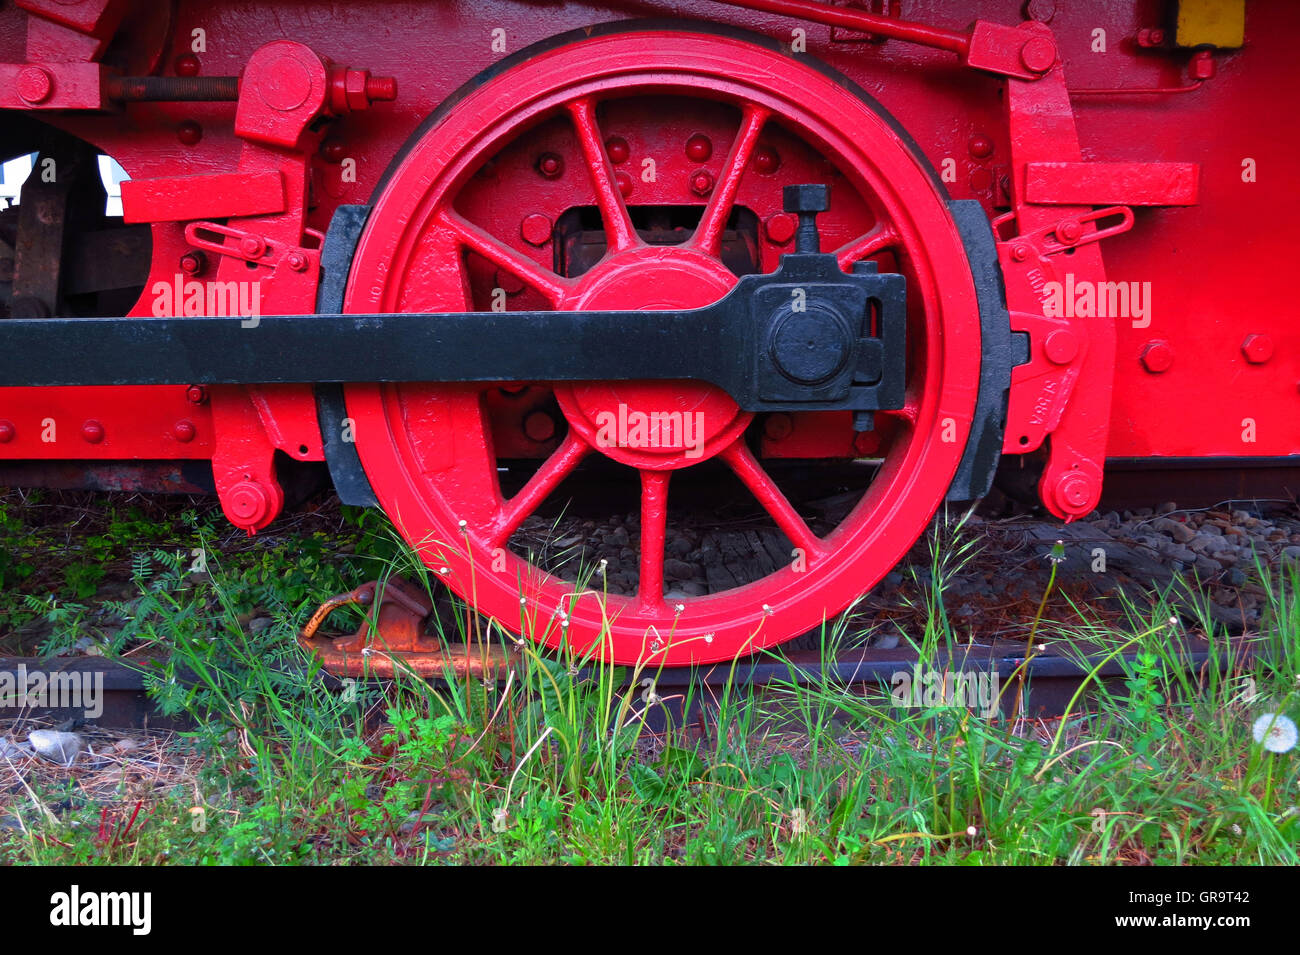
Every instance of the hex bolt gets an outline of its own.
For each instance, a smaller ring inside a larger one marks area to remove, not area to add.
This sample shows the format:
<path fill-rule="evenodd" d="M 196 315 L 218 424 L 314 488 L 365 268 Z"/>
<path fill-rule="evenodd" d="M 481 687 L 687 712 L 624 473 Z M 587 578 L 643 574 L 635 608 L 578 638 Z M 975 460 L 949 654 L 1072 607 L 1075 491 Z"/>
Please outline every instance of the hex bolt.
<path fill-rule="evenodd" d="M 185 443 L 190 443 L 196 436 L 197 430 L 193 422 L 187 419 L 183 419 L 176 422 L 172 430 L 173 435 L 178 442 Z"/>
<path fill-rule="evenodd" d="M 711 193 L 714 187 L 714 177 L 709 171 L 701 169 L 693 173 L 690 178 L 690 188 L 693 193 L 700 196 L 706 196 Z"/>
<path fill-rule="evenodd" d="M 308 257 L 302 252 L 298 250 L 294 250 L 289 252 L 285 257 L 285 261 L 287 265 L 292 271 L 299 272 L 305 271 L 309 265 Z"/>
<path fill-rule="evenodd" d="M 605 141 L 606 151 L 612 163 L 617 165 L 627 161 L 630 155 L 630 148 L 628 142 L 623 137 L 612 137 Z"/>
<path fill-rule="evenodd" d="M 553 225 L 548 216 L 538 213 L 534 213 L 525 217 L 521 222 L 520 231 L 521 237 L 531 245 L 542 246 L 551 240 Z"/>
<path fill-rule="evenodd" d="M 198 385 L 189 385 L 186 390 L 186 400 L 192 404 L 201 405 L 207 402 L 207 393 L 205 387 Z"/>
<path fill-rule="evenodd" d="M 784 211 L 798 216 L 798 226 L 796 236 L 796 252 L 801 253 L 817 253 L 820 249 L 820 239 L 815 218 L 818 213 L 826 211 L 829 207 L 829 190 L 825 184 L 800 184 L 785 186 L 783 190 L 783 203 Z"/>
<path fill-rule="evenodd" d="M 1027 244 L 1021 243 L 1012 247 L 1011 252 L 1012 259 L 1017 262 L 1024 262 L 1031 256 L 1031 248 Z"/>
<path fill-rule="evenodd" d="M 1078 242 L 1082 236 L 1082 232 L 1083 228 L 1082 223 L 1075 219 L 1068 219 L 1058 224 L 1055 230 L 1057 237 L 1063 244 L 1072 245 Z"/>
<path fill-rule="evenodd" d="M 54 88 L 52 75 L 42 67 L 36 66 L 27 66 L 20 71 L 17 79 L 16 90 L 21 99 L 30 104 L 39 104 L 50 98 Z"/>
<path fill-rule="evenodd" d="M 537 171 L 546 179 L 558 179 L 564 172 L 564 160 L 557 154 L 548 152 L 540 155 L 536 163 Z"/>
<path fill-rule="evenodd" d="M 1241 347 L 1243 353 L 1247 361 L 1252 364 L 1264 364 L 1272 358 L 1274 351 L 1274 344 L 1272 338 L 1265 334 L 1251 334 L 1246 337 Z"/>
<path fill-rule="evenodd" d="M 200 275 L 205 269 L 206 265 L 206 255 L 200 250 L 193 250 L 182 255 L 179 261 L 179 267 L 181 271 L 187 275 L 194 276 Z"/>
<path fill-rule="evenodd" d="M 1161 340 L 1149 342 L 1144 348 L 1140 356 L 1140 361 L 1146 371 L 1152 374 L 1162 374 L 1171 367 L 1174 360 L 1174 352 L 1168 342 Z"/>
<path fill-rule="evenodd" d="M 250 258 L 259 258 L 266 252 L 266 244 L 264 240 L 256 236 L 249 235 L 244 237 L 240 240 L 240 249 L 243 254 Z"/>
<path fill-rule="evenodd" d="M 99 444 L 105 439 L 105 430 L 102 424 L 97 420 L 91 419 L 84 422 L 81 431 L 83 439 L 89 443 L 94 444 Z"/>
<path fill-rule="evenodd" d="M 687 141 L 685 148 L 686 155 L 692 162 L 701 163 L 707 161 L 712 155 L 712 143 L 709 137 L 698 133 L 691 136 Z"/>

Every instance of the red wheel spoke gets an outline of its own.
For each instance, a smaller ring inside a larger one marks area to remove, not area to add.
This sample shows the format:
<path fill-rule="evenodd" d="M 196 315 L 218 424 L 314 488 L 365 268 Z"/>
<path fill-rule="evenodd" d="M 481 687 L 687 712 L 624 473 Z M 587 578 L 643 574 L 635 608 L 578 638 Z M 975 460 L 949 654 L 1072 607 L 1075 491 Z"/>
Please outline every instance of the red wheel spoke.
<path fill-rule="evenodd" d="M 571 102 L 568 106 L 596 195 L 596 202 L 602 216 L 609 252 L 619 252 L 640 244 L 623 196 L 620 190 L 596 120 L 594 101 L 584 97 Z"/>
<path fill-rule="evenodd" d="M 740 183 L 762 129 L 769 115 L 769 110 L 748 103 L 744 108 L 741 125 L 722 170 L 720 178 L 709 200 L 692 240 L 693 245 L 702 252 L 716 256 L 720 251 L 721 237 L 732 210 Z"/>
<path fill-rule="evenodd" d="M 494 547 L 502 546 L 518 528 L 575 468 L 590 450 L 589 446 L 571 430 L 561 445 L 539 468 L 520 491 L 504 503 L 490 533 L 490 545 Z"/>
<path fill-rule="evenodd" d="M 826 553 L 826 547 L 814 534 L 741 439 L 736 440 L 721 454 L 728 464 L 786 535 L 794 546 L 803 550 L 806 557 L 810 558 Z"/>
<path fill-rule="evenodd" d="M 488 232 L 448 209 L 439 214 L 439 224 L 455 233 L 466 247 L 519 278 L 542 294 L 550 304 L 557 306 L 570 289 L 570 282 L 506 245 Z"/>
<path fill-rule="evenodd" d="M 661 610 L 663 606 L 664 561 L 667 515 L 668 486 L 670 472 L 644 469 L 640 471 L 641 477 L 641 522 L 638 603 L 643 611 Z"/>
<path fill-rule="evenodd" d="M 849 270 L 854 262 L 871 256 L 897 243 L 900 238 L 890 225 L 880 223 L 866 233 L 840 247 L 835 253 L 840 269 Z"/>

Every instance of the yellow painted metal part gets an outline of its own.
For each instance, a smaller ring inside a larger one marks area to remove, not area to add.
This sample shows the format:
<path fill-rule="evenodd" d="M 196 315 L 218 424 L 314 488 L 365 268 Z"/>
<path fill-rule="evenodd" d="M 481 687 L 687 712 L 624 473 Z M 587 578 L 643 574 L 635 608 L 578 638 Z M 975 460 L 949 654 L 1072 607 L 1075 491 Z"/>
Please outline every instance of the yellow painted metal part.
<path fill-rule="evenodd" d="M 1176 43 L 1182 47 L 1193 47 L 1207 45 L 1223 48 L 1238 48 L 1244 43 L 1245 0 L 1179 0 L 1176 33 Z"/>

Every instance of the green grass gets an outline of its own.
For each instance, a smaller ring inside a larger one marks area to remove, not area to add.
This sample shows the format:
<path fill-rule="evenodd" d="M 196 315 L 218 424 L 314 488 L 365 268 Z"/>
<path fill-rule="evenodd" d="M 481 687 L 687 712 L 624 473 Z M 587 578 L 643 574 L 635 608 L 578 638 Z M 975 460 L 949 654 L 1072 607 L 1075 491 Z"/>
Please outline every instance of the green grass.
<path fill-rule="evenodd" d="M 339 563 L 323 539 L 222 555 L 204 521 L 190 517 L 184 548 L 138 551 L 130 569 L 138 594 L 118 608 L 128 624 L 110 640 L 121 648 L 150 647 L 149 681 L 160 708 L 194 716 L 198 728 L 177 740 L 198 767 L 190 785 L 144 801 L 125 791 L 111 804 L 78 797 L 75 778 L 14 788 L 0 808 L 23 824 L 0 832 L 0 862 L 66 863 L 331 864 L 354 863 L 1232 864 L 1297 863 L 1297 752 L 1268 753 L 1251 738 L 1251 723 L 1266 711 L 1296 717 L 1300 619 L 1296 575 L 1260 571 L 1269 599 L 1257 655 L 1249 662 L 1221 659 L 1231 652 L 1225 635 L 1206 622 L 1213 664 L 1198 678 L 1181 666 L 1177 625 L 1166 606 L 1131 611 L 1128 622 L 1065 627 L 1035 619 L 1028 652 L 1070 652 L 1083 644 L 1125 662 L 1122 681 L 1090 681 L 1062 721 L 1009 719 L 944 707 L 899 708 L 881 691 L 791 680 L 756 692 L 731 685 L 702 692 L 703 718 L 664 736 L 647 731 L 642 708 L 660 706 L 652 672 L 602 666 L 568 651 L 547 655 L 513 642 L 461 611 L 442 616 L 449 640 L 498 640 L 514 648 L 515 665 L 505 686 L 468 680 L 435 687 L 412 677 L 375 685 L 327 681 L 292 639 L 315 602 L 378 572 L 428 579 L 373 517 L 353 517 L 364 544 Z M 927 626 L 907 636 L 925 659 L 959 643 L 942 604 L 945 583 L 975 551 L 959 534 L 937 542 L 924 596 Z M 270 609 L 274 623 L 254 635 L 246 624 L 252 608 Z M 840 620 L 820 635 L 830 652 L 850 625 Z M 206 553 L 206 571 L 194 573 L 191 543 Z"/>

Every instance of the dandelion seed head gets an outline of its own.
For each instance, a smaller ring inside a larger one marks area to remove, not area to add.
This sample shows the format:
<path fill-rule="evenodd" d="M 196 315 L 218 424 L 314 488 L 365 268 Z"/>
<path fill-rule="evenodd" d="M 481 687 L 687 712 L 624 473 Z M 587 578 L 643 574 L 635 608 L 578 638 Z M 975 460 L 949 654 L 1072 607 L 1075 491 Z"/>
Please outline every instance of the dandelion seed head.
<path fill-rule="evenodd" d="M 1265 713 L 1255 720 L 1252 731 L 1255 742 L 1261 744 L 1266 750 L 1276 753 L 1284 753 L 1294 749 L 1300 736 L 1295 723 L 1287 716 L 1281 714 Z"/>
<path fill-rule="evenodd" d="M 978 831 L 976 827 L 972 825 L 967 828 L 966 832 L 968 836 L 972 837 L 976 836 Z"/>

